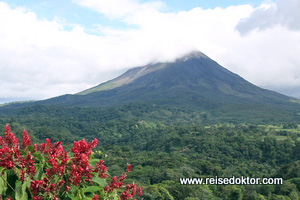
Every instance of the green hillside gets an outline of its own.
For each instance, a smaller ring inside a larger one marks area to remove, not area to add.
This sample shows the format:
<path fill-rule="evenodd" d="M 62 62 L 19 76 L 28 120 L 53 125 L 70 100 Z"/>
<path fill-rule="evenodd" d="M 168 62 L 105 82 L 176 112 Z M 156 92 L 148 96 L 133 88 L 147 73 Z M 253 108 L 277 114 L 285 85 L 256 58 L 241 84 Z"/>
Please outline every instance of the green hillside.
<path fill-rule="evenodd" d="M 163 106 L 170 110 L 179 109 L 183 109 L 183 113 L 191 113 L 192 110 L 196 115 L 205 115 L 209 122 L 231 122 L 236 123 L 247 122 L 294 121 L 300 120 L 300 107 L 299 100 L 271 91 L 260 88 L 250 83 L 238 75 L 231 72 L 223 67 L 200 52 L 193 52 L 172 62 L 151 64 L 146 66 L 131 69 L 122 75 L 112 80 L 74 95 L 65 95 L 42 101 L 13 104 L 1 107 L 0 112 L 7 112 L 28 106 L 35 105 L 55 105 L 71 107 L 104 107 L 125 106 L 129 104 L 146 104 L 154 106 Z"/>
<path fill-rule="evenodd" d="M 178 59 L 173 62 L 163 63 L 158 63 L 132 69 L 120 76 L 112 80 L 95 87 L 74 95 L 66 95 L 34 103 L 36 104 L 87 107 L 107 107 L 120 106 L 132 103 L 143 103 L 162 106 L 168 106 L 170 109 L 175 108 L 179 108 L 207 114 L 217 119 L 225 119 L 230 121 L 247 122 L 247 120 L 282 120 L 299 119 L 300 105 L 298 100 L 278 93 L 260 88 L 250 83 L 239 76 L 224 68 L 200 52 L 192 52 L 192 53 Z"/>
<path fill-rule="evenodd" d="M 86 139 L 90 141 L 96 137 L 99 141 L 96 157 L 104 160 L 109 169 L 110 178 L 121 173 L 128 163 L 133 164 L 133 171 L 128 177 L 128 183 L 134 182 L 143 187 L 143 195 L 139 200 L 275 200 L 297 200 L 300 196 L 300 176 L 299 172 L 300 148 L 300 109 L 299 100 L 257 87 L 221 66 L 200 52 L 194 52 L 172 62 L 151 64 L 143 67 L 134 68 L 112 80 L 74 95 L 66 95 L 42 101 L 12 103 L 0 107 L 0 126 L 9 125 L 20 139 L 24 128 L 31 134 L 32 142 L 44 142 L 47 137 L 54 141 L 62 141 L 69 150 L 74 140 Z M 269 178 L 276 177 L 283 178 L 283 184 L 273 185 L 188 185 L 180 184 L 180 178 L 205 178 L 216 177 L 238 177 L 247 176 L 257 178 Z"/>

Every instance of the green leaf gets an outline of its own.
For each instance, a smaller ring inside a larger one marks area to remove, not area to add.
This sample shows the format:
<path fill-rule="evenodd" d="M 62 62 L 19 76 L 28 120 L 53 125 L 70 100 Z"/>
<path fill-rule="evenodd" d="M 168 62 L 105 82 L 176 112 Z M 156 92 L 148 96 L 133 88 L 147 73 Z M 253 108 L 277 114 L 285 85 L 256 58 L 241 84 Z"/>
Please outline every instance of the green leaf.
<path fill-rule="evenodd" d="M 28 150 L 31 152 L 33 152 L 34 148 L 34 146 L 30 145 L 31 146 L 27 146 Z"/>
<path fill-rule="evenodd" d="M 92 182 L 96 183 L 103 187 L 104 187 L 108 185 L 105 179 L 102 179 L 98 177 L 92 177 Z"/>
<path fill-rule="evenodd" d="M 25 151 L 22 149 L 20 149 L 20 152 L 22 156 L 26 156 L 27 155 L 27 151 Z"/>
<path fill-rule="evenodd" d="M 0 180 L 0 194 L 5 194 L 5 193 L 7 189 L 7 185 L 5 181 L 4 180 L 4 176 L 1 175 Z"/>
<path fill-rule="evenodd" d="M 22 192 L 23 196 L 22 194 L 22 200 L 28 200 L 28 195 L 26 191 L 27 186 L 27 182 L 24 182 L 22 186 Z"/>
<path fill-rule="evenodd" d="M 35 180 L 41 180 L 41 178 L 43 174 L 43 169 L 41 165 L 38 169 L 37 167 L 36 173 L 34 177 Z"/>
<path fill-rule="evenodd" d="M 82 187 L 79 191 L 78 196 L 81 200 L 82 199 L 85 197 Z"/>
<path fill-rule="evenodd" d="M 16 181 L 15 192 L 15 199 L 18 200 L 28 200 L 28 194 L 26 192 L 27 182 L 22 183 L 22 182 L 18 180 Z"/>
<path fill-rule="evenodd" d="M 33 156 L 39 160 L 42 161 L 44 160 L 44 158 L 40 153 L 36 152 L 35 152 L 31 154 L 33 155 Z"/>
<path fill-rule="evenodd" d="M 78 196 L 79 191 L 77 186 L 73 186 L 75 185 L 71 186 L 71 188 L 69 192 L 70 195 L 71 193 L 74 197 Z"/>
<path fill-rule="evenodd" d="M 90 163 L 91 166 L 95 168 L 96 167 L 96 163 L 97 163 L 101 160 L 99 159 L 90 159 L 89 163 Z"/>
<path fill-rule="evenodd" d="M 93 159 L 94 157 L 94 152 L 92 152 L 90 156 L 90 159 Z"/>
<path fill-rule="evenodd" d="M 20 177 L 21 171 L 20 173 L 20 169 L 16 168 L 14 170 L 16 174 L 17 177 Z"/>
<path fill-rule="evenodd" d="M 88 186 L 90 187 L 83 188 L 83 193 L 88 193 L 89 192 L 93 193 L 99 191 L 101 188 L 97 186 Z"/>
<path fill-rule="evenodd" d="M 77 198 L 71 194 L 69 193 L 66 195 L 73 200 L 77 200 Z"/>
<path fill-rule="evenodd" d="M 16 191 L 15 198 L 17 200 L 21 200 L 22 194 L 22 187 L 21 182 L 17 180 L 15 186 L 15 193 Z"/>

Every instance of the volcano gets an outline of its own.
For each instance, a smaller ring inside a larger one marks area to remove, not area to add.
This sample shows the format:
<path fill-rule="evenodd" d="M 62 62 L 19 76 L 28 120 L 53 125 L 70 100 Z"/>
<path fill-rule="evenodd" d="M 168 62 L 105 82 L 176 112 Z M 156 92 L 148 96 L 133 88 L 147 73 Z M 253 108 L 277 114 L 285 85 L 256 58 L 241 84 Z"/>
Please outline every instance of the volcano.
<path fill-rule="evenodd" d="M 166 106 L 192 110 L 202 112 L 207 112 L 217 116 L 244 116 L 265 118 L 278 117 L 275 115 L 295 116 L 299 116 L 300 108 L 299 100 L 291 97 L 286 96 L 270 90 L 263 89 L 247 81 L 238 75 L 229 71 L 201 52 L 194 51 L 171 62 L 164 62 L 133 68 L 116 78 L 76 94 L 70 95 L 65 95 L 41 101 L 34 102 L 29 104 L 46 104 L 64 106 L 91 107 L 110 107 L 141 103 L 160 106 Z"/>

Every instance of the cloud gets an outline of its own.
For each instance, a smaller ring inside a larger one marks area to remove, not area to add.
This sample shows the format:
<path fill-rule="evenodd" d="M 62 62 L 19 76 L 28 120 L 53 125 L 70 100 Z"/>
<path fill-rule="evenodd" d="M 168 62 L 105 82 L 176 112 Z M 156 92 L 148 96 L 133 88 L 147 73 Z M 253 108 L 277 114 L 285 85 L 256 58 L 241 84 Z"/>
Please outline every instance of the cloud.
<path fill-rule="evenodd" d="M 102 46 L 104 39 L 86 34 L 81 26 L 74 26 L 73 31 L 64 31 L 62 25 L 54 21 L 38 20 L 35 14 L 22 8 L 11 9 L 6 3 L 0 3 L 0 80 L 1 97 L 5 98 L 10 97 L 42 98 L 46 98 L 66 93 L 72 93 L 92 85 L 85 81 L 88 77 L 92 80 L 96 78 L 99 82 L 107 79 L 102 76 L 107 76 L 111 77 L 113 69 L 109 69 L 114 64 L 108 64 L 101 66 L 101 57 L 95 56 L 96 52 L 95 45 Z"/>
<path fill-rule="evenodd" d="M 263 4 L 259 7 L 254 10 L 249 17 L 242 19 L 238 24 L 236 28 L 242 34 L 246 34 L 256 29 L 260 30 L 264 30 L 268 28 L 271 28 L 275 26 L 282 26 L 287 28 L 291 30 L 300 30 L 300 14 L 299 10 L 300 6 L 300 0 L 277 0 L 276 4 L 272 1 L 266 4 Z"/>
<path fill-rule="evenodd" d="M 96 1 L 86 0 L 77 0 L 78 5 L 84 5 L 123 22 L 134 25 L 135 28 L 121 29 L 123 30 L 103 26 L 99 21 L 98 30 L 102 35 L 92 35 L 87 33 L 82 25 L 73 25 L 73 29 L 67 32 L 59 21 L 39 20 L 35 14 L 23 8 L 12 8 L 4 3 L 0 3 L 0 99 L 10 98 L 41 99 L 69 93 L 75 93 L 88 88 L 115 77 L 131 67 L 140 66 L 155 61 L 170 61 L 194 49 L 200 50 L 230 70 L 240 75 L 250 81 L 266 88 L 279 90 L 300 87 L 300 45 L 299 47 L 300 33 L 285 26 L 272 26 L 263 30 L 253 29 L 251 33 L 242 36 L 236 28 L 241 19 L 249 18 L 256 9 L 249 5 L 232 6 L 227 8 L 204 9 L 195 8 L 188 11 L 172 12 L 161 12 L 162 7 L 160 1 L 141 3 L 134 1 L 122 1 L 124 4 L 104 3 L 109 7 L 99 8 L 100 4 L 94 5 Z M 292 95 L 299 95 L 295 91 Z M 109 2 L 119 2 L 110 0 Z"/>

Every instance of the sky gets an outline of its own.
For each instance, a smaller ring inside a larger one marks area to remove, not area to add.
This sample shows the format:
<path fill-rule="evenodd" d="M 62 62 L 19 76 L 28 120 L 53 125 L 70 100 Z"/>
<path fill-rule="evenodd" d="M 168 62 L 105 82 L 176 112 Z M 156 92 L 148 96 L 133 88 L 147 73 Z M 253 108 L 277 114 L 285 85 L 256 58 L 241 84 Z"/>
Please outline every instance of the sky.
<path fill-rule="evenodd" d="M 21 100 L 36 100 L 49 98 L 65 94 L 73 94 L 94 86 L 118 76 L 130 68 L 145 65 L 151 62 L 158 62 L 171 61 L 193 50 L 199 50 L 223 66 L 254 84 L 264 88 L 276 91 L 300 99 L 300 0 L 152 0 L 44 0 L 0 0 L 0 103 Z"/>

